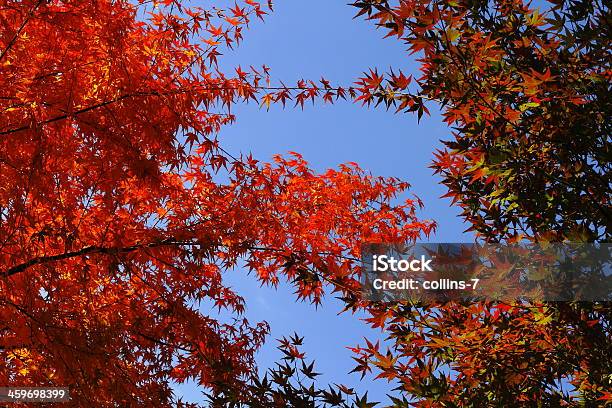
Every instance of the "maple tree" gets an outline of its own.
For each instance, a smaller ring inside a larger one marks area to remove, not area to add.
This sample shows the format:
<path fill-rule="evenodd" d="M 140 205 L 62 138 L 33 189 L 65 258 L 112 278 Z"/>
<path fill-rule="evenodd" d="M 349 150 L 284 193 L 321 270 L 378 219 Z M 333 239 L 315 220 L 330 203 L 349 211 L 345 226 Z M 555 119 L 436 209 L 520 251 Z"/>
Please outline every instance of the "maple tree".
<path fill-rule="evenodd" d="M 179 1 L 2 1 L 0 128 L 0 383 L 11 385 L 69 385 L 80 406 L 166 406 L 174 402 L 169 382 L 196 378 L 219 404 L 374 406 L 349 389 L 318 389 L 293 380 L 294 375 L 314 376 L 312 366 L 303 364 L 297 336 L 280 344 L 287 361 L 271 371 L 272 381 L 253 379 L 253 356 L 269 330 L 265 324 L 252 324 L 242 317 L 244 299 L 223 285 L 223 272 L 243 263 L 263 281 L 274 285 L 284 276 L 296 286 L 298 297 L 320 302 L 325 283 L 345 301 L 347 310 L 369 312 L 368 324 L 389 332 L 387 345 L 371 342 L 353 348 L 359 373 L 377 370 L 378 377 L 397 382 L 400 397 L 392 399 L 395 406 L 545 406 L 597 404 L 610 399 L 610 307 L 604 303 L 568 303 L 532 305 L 493 303 L 423 305 L 370 303 L 359 296 L 359 245 L 363 242 L 403 242 L 432 232 L 434 224 L 416 219 L 417 200 L 392 206 L 393 199 L 409 186 L 397 180 L 371 177 L 352 164 L 316 175 L 298 154 L 267 164 L 226 152 L 213 135 L 234 120 L 232 105 L 253 99 L 264 107 L 293 100 L 297 107 L 317 98 L 330 103 L 342 97 L 426 115 L 428 102 L 440 103 L 456 133 L 432 164 L 475 232 L 488 241 L 583 239 L 589 241 L 609 239 L 608 87 L 607 39 L 609 8 L 600 1 L 555 1 L 547 16 L 518 1 L 357 0 L 359 15 L 366 15 L 421 55 L 423 77 L 415 79 L 402 73 L 370 71 L 352 87 L 334 87 L 327 81 L 300 81 L 294 86 L 270 86 L 268 68 L 241 70 L 228 77 L 214 68 L 221 48 L 236 46 L 250 20 L 267 13 L 256 1 L 248 0 L 227 10 L 188 8 Z M 201 302 L 231 312 L 234 320 L 201 313 Z"/>
<path fill-rule="evenodd" d="M 423 115 L 429 113 L 427 105 L 434 102 L 442 108 L 442 116 L 453 129 L 453 140 L 444 141 L 445 148 L 436 152 L 432 167 L 448 190 L 446 196 L 461 207 L 469 227 L 482 241 L 514 243 L 524 240 L 539 242 L 607 242 L 610 237 L 610 184 L 609 137 L 610 132 L 609 5 L 602 1 L 552 0 L 544 11 L 520 0 L 471 1 L 403 0 L 363 0 L 352 3 L 361 15 L 406 44 L 410 53 L 418 55 L 422 75 L 415 79 L 397 70 L 384 73 L 372 68 L 347 92 L 355 101 Z M 394 303 L 380 304 L 364 302 L 357 293 L 342 291 L 348 310 L 364 309 L 370 316 L 367 323 L 388 333 L 386 343 L 370 342 L 353 348 L 359 373 L 378 372 L 377 377 L 396 382 L 402 398 L 393 399 L 394 406 L 598 406 L 612 402 L 611 386 L 612 310 L 608 302 L 547 302 L 538 304 L 493 302 L 428 304 Z M 324 95 L 332 89 L 325 81 L 320 89 L 310 83 L 314 96 Z M 279 91 L 270 100 L 284 102 Z"/>
<path fill-rule="evenodd" d="M 400 72 L 379 73 L 373 69 L 357 83 L 357 100 L 420 115 L 428 113 L 427 102 L 440 104 L 445 121 L 454 128 L 454 140 L 444 142 L 446 148 L 437 152 L 432 166 L 449 190 L 447 196 L 460 206 L 471 229 L 484 241 L 513 243 L 525 239 L 538 242 L 557 241 L 607 241 L 610 237 L 610 183 L 609 136 L 610 132 L 609 5 L 601 1 L 553 0 L 545 12 L 520 0 L 479 1 L 365 0 L 353 3 L 359 13 L 408 45 L 410 52 L 418 54 L 422 75 L 415 79 Z M 370 324 L 388 331 L 387 344 L 371 343 L 355 348 L 358 372 L 378 371 L 378 377 L 398 383 L 398 391 L 410 398 L 410 404 L 398 402 L 396 406 L 452 407 L 467 406 L 598 406 L 611 402 L 612 309 L 609 302 L 547 302 L 538 304 L 493 302 L 465 304 L 453 302 L 442 304 L 369 304 Z"/>
<path fill-rule="evenodd" d="M 363 79 L 360 98 L 366 102 L 396 106 L 398 111 L 428 112 L 424 101 L 435 101 L 442 106 L 444 120 L 454 128 L 454 140 L 444 142 L 446 148 L 437 152 L 433 168 L 449 191 L 447 195 L 463 209 L 462 214 L 473 230 L 488 241 L 518 240 L 524 237 L 536 237 L 552 241 L 606 241 L 610 239 L 611 214 L 609 197 L 610 187 L 609 136 L 610 132 L 609 71 L 609 5 L 601 1 L 551 0 L 538 7 L 522 1 L 358 1 L 353 4 L 378 25 L 407 44 L 411 53 L 420 55 L 422 76 L 415 79 L 391 72 L 385 75 L 373 71 Z M 411 85 L 416 88 L 413 95 L 405 93 Z"/>
<path fill-rule="evenodd" d="M 169 383 L 193 379 L 213 393 L 229 387 L 239 394 L 254 369 L 253 356 L 269 330 L 265 323 L 252 323 L 243 318 L 244 300 L 223 283 L 223 272 L 244 264 L 264 282 L 275 285 L 282 277 L 294 281 L 299 298 L 320 302 L 324 280 L 358 289 L 354 266 L 362 240 L 405 241 L 431 231 L 435 225 L 416 219 L 417 200 L 393 206 L 391 201 L 409 186 L 395 178 L 374 178 L 351 163 L 316 175 L 298 154 L 276 158 L 274 163 L 260 163 L 250 156 L 233 156 L 222 148 L 214 134 L 234 119 L 231 108 L 236 103 L 260 98 L 265 104 L 267 68 L 236 71 L 231 78 L 215 69 L 220 47 L 234 47 L 251 19 L 264 16 L 267 10 L 255 1 L 247 0 L 226 10 L 189 8 L 174 0 L 158 2 L 5 0 L 0 3 L 0 110 L 0 383 L 4 386 L 68 386 L 75 406 L 168 406 L 176 402 Z M 206 305 L 225 312 L 202 314 Z M 298 83 L 298 101 L 309 92 Z"/>

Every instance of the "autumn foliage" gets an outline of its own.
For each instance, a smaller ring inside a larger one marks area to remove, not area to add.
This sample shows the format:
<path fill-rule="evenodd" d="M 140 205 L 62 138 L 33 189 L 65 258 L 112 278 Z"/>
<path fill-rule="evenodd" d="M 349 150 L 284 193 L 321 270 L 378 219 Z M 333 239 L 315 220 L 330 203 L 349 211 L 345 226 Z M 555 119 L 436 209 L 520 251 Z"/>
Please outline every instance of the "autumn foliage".
<path fill-rule="evenodd" d="M 446 148 L 437 152 L 432 167 L 448 190 L 447 197 L 462 208 L 462 215 L 480 239 L 490 242 L 608 241 L 610 237 L 610 99 L 609 4 L 600 1 L 554 0 L 539 9 L 520 0 L 478 1 L 400 1 L 356 1 L 357 14 L 374 22 L 390 37 L 403 41 L 420 60 L 421 75 L 414 79 L 399 72 L 379 73 L 373 69 L 360 81 L 359 98 L 368 104 L 381 104 L 399 111 L 415 111 L 420 116 L 427 112 L 427 103 L 439 103 L 446 122 L 454 129 L 453 139 L 444 141 Z M 420 305 L 411 304 L 371 305 L 369 324 L 388 330 L 388 344 L 367 343 L 355 349 L 358 372 L 376 371 L 380 377 L 397 382 L 399 390 L 417 406 L 429 407 L 534 406 L 600 406 L 611 400 L 612 310 L 607 302 L 504 303 Z"/>
<path fill-rule="evenodd" d="M 250 323 L 241 316 L 244 301 L 223 284 L 223 273 L 240 264 L 256 272 L 262 281 L 275 284 L 281 276 L 295 281 L 300 296 L 319 302 L 324 278 L 354 285 L 355 259 L 361 240 L 410 240 L 434 227 L 415 218 L 416 201 L 393 207 L 388 202 L 408 186 L 394 179 L 379 179 L 366 174 L 353 164 L 316 175 L 298 154 L 268 164 L 226 152 L 215 138 L 215 132 L 233 120 L 231 105 L 256 97 L 266 74 L 253 69 L 228 78 L 214 69 L 219 47 L 231 47 L 240 41 L 245 24 L 267 12 L 251 0 L 225 11 L 183 8 L 177 1 L 158 4 L 117 1 L 2 1 L 1 9 L 0 184 L 0 379 L 2 385 L 70 386 L 76 406 L 168 406 L 173 400 L 169 382 L 193 378 L 212 391 L 223 386 L 239 390 L 254 368 L 253 356 L 269 330 L 265 323 Z M 202 314 L 200 305 L 210 305 L 226 312 L 219 316 Z"/>
<path fill-rule="evenodd" d="M 483 241 L 609 240 L 609 8 L 600 1 L 552 1 L 547 15 L 520 1 L 363 0 L 354 3 L 358 13 L 403 42 L 420 58 L 422 75 L 416 79 L 397 70 L 381 74 L 374 68 L 350 86 L 301 79 L 293 86 L 273 85 L 268 67 L 237 68 L 230 76 L 215 68 L 222 51 L 237 45 L 250 21 L 266 16 L 269 6 L 246 0 L 225 10 L 190 7 L 180 2 L 0 0 L 0 385 L 70 386 L 75 406 L 171 406 L 177 403 L 169 382 L 195 379 L 219 406 L 373 406 L 365 394 L 341 387 L 315 388 L 295 380 L 297 374 L 315 380 L 314 366 L 304 360 L 298 335 L 280 342 L 284 360 L 263 379 L 254 377 L 254 355 L 269 332 L 266 323 L 248 322 L 242 315 L 245 300 L 224 285 L 224 274 L 252 270 L 263 283 L 275 285 L 283 278 L 294 284 L 298 298 L 320 303 L 326 289 L 339 295 L 349 311 L 366 312 L 368 325 L 386 330 L 389 339 L 352 347 L 357 372 L 397 383 L 395 406 L 449 407 L 597 405 L 610 398 L 610 305 L 603 303 L 512 304 L 494 303 L 418 305 L 369 303 L 359 296 L 359 246 L 364 242 L 405 242 L 431 234 L 436 224 L 417 219 L 418 199 L 398 203 L 397 198 L 410 186 L 394 178 L 376 178 L 350 163 L 317 175 L 297 152 L 268 163 L 224 150 L 215 134 L 234 120 L 232 106 L 244 102 L 303 106 L 306 101 L 334 102 L 344 98 L 426 116 L 429 104 L 439 104 L 454 133 L 432 165 L 473 230 Z M 204 314 L 202 304 L 220 313 Z"/>
<path fill-rule="evenodd" d="M 489 241 L 518 240 L 531 237 L 553 241 L 606 241 L 610 239 L 611 212 L 609 199 L 610 185 L 609 137 L 610 133 L 609 5 L 602 1 L 552 0 L 537 6 L 520 0 L 470 1 L 357 1 L 358 15 L 365 15 L 385 31 L 387 37 L 394 37 L 406 43 L 410 53 L 420 57 L 422 75 L 414 79 L 392 72 L 381 74 L 373 71 L 362 80 L 364 102 L 394 106 L 399 111 L 417 111 L 421 116 L 426 109 L 424 101 L 432 101 L 441 105 L 445 121 L 454 129 L 454 139 L 445 141 L 446 148 L 437 152 L 432 167 L 448 188 L 448 196 L 463 209 L 463 216 L 471 225 L 470 229 Z"/>

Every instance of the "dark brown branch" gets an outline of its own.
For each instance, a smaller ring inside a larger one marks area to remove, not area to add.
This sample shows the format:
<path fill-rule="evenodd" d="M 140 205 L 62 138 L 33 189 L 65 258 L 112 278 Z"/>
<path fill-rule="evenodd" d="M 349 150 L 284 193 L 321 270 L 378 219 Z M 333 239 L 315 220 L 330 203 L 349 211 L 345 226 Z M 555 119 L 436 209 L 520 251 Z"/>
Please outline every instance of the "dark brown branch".
<path fill-rule="evenodd" d="M 24 271 L 29 268 L 38 265 L 50 262 L 54 262 L 92 254 L 116 255 L 129 253 L 140 250 L 165 246 L 194 246 L 201 245 L 199 242 L 186 240 L 177 240 L 173 238 L 168 238 L 163 240 L 146 243 L 137 244 L 125 247 L 116 247 L 88 246 L 75 251 L 72 251 L 59 254 L 36 257 L 1 272 L 0 277 L 9 277 Z M 277 248 L 250 246 L 245 247 L 245 249 L 256 251 L 284 252 L 284 250 Z M 337 258 L 354 261 L 359 261 L 359 259 L 336 254 Z M 330 252 L 317 252 L 318 255 L 334 255 Z"/>
<path fill-rule="evenodd" d="M 70 116 L 76 115 L 80 114 L 103 107 L 127 98 L 133 96 L 128 94 L 129 95 L 124 95 L 109 101 L 99 103 L 76 111 L 70 114 L 66 114 L 54 117 L 38 123 L 39 125 L 51 123 L 66 119 Z M 27 130 L 31 128 L 31 126 L 24 126 L 12 129 L 0 132 L 0 135 L 4 135 L 14 133 L 21 131 Z"/>
<path fill-rule="evenodd" d="M 36 4 L 31 10 L 28 15 L 24 20 L 19 28 L 13 37 L 9 42 L 6 48 L 0 54 L 0 62 L 8 52 L 13 46 L 16 42 L 19 36 L 37 9 L 42 4 L 43 0 L 39 0 Z"/>
<path fill-rule="evenodd" d="M 91 254 L 118 254 L 134 252 L 135 251 L 146 248 L 153 248 L 162 246 L 177 245 L 188 245 L 194 243 L 176 241 L 175 239 L 170 238 L 161 241 L 144 244 L 140 244 L 119 248 L 95 246 L 88 246 L 76 251 L 67 252 L 55 255 L 43 256 L 37 257 L 8 269 L 0 273 L 0 276 L 11 276 L 21 272 L 33 266 L 49 262 L 53 262 Z"/>

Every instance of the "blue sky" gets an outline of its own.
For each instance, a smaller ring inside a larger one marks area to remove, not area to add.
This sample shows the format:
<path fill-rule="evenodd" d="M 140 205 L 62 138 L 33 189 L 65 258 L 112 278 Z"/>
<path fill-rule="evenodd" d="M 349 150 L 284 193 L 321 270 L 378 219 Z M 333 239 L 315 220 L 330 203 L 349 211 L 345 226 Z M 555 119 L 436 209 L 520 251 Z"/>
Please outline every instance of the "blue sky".
<path fill-rule="evenodd" d="M 225 149 L 233 153 L 252 153 L 258 160 L 269 161 L 274 154 L 297 150 L 318 171 L 352 160 L 375 175 L 399 177 L 412 184 L 411 192 L 417 194 L 425 205 L 420 217 L 438 221 L 438 232 L 429 239 L 433 242 L 469 241 L 471 237 L 463 232 L 467 227 L 458 216 L 458 209 L 449 207 L 450 200 L 438 198 L 446 192 L 428 166 L 441 139 L 448 139 L 451 133 L 431 104 L 431 117 L 424 117 L 418 125 L 416 115 L 388 112 L 383 109 L 366 108 L 348 101 L 326 106 L 321 102 L 301 109 L 273 107 L 267 112 L 255 104 L 236 106 L 237 123 L 222 130 L 219 137 Z M 348 86 L 372 66 L 384 71 L 390 67 L 400 68 L 406 73 L 417 73 L 417 64 L 398 40 L 382 39 L 384 31 L 376 30 L 372 23 L 360 19 L 352 20 L 355 10 L 342 1 L 311 0 L 307 2 L 280 1 L 265 22 L 254 22 L 249 30 L 244 33 L 244 42 L 236 50 L 226 52 L 219 60 L 222 69 L 228 71 L 237 65 L 270 66 L 273 79 L 289 84 L 301 78 L 317 80 L 323 76 L 334 84 Z M 346 314 L 337 316 L 342 304 L 329 296 L 318 310 L 308 303 L 297 303 L 290 287 L 282 285 L 276 290 L 261 286 L 243 271 L 228 271 L 226 279 L 247 301 L 246 317 L 253 321 L 267 320 L 273 332 L 257 359 L 262 369 L 271 365 L 277 358 L 275 338 L 291 335 L 295 331 L 305 337 L 305 350 L 310 358 L 316 358 L 319 373 L 323 372 L 319 383 L 334 382 L 353 386 L 381 400 L 390 387 L 383 381 L 367 377 L 360 382 L 359 375 L 347 373 L 354 367 L 350 352 L 345 347 L 359 344 L 365 335 L 371 339 L 384 338 L 384 332 L 369 330 L 359 317 Z M 186 400 L 197 402 L 200 394 L 191 384 L 177 387 L 176 392 Z"/>

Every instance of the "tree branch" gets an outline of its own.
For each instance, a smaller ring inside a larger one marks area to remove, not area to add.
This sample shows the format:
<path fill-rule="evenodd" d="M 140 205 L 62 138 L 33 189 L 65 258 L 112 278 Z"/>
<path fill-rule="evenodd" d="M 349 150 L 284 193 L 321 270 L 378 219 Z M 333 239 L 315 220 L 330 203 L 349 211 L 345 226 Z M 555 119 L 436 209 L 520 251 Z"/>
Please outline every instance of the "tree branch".
<path fill-rule="evenodd" d="M 13 37 L 9 42 L 6 48 L 0 54 L 0 62 L 10 50 L 16 42 L 19 36 L 37 9 L 42 4 L 43 0 L 39 0 L 36 4 L 30 11 L 28 15 L 24 20 L 19 28 Z"/>
<path fill-rule="evenodd" d="M 61 254 L 37 257 L 8 269 L 0 273 L 0 276 L 10 277 L 11 276 L 21 272 L 33 266 L 49 262 L 53 262 L 72 258 L 92 254 L 116 254 L 133 252 L 141 249 L 172 245 L 185 245 L 190 243 L 184 243 L 171 238 L 160 241 L 144 244 L 139 244 L 121 248 L 117 248 L 97 246 L 91 246 L 85 247 L 77 251 L 66 252 Z"/>

